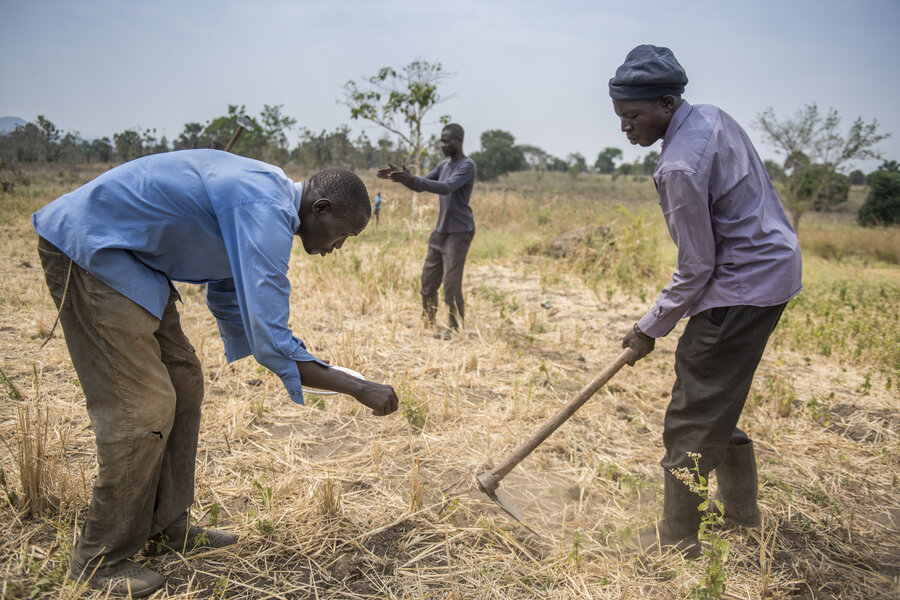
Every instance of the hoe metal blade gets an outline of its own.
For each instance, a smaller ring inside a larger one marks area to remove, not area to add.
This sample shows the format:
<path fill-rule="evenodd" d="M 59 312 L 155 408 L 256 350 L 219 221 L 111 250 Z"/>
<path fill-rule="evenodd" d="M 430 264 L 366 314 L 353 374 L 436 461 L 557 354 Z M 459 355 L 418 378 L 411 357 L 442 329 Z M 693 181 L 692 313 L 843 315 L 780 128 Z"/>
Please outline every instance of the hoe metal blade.
<path fill-rule="evenodd" d="M 525 522 L 522 514 L 513 505 L 497 492 L 498 482 L 490 471 L 487 471 L 476 477 L 477 487 L 484 493 L 502 509 L 511 516 L 530 530 L 533 531 Z"/>

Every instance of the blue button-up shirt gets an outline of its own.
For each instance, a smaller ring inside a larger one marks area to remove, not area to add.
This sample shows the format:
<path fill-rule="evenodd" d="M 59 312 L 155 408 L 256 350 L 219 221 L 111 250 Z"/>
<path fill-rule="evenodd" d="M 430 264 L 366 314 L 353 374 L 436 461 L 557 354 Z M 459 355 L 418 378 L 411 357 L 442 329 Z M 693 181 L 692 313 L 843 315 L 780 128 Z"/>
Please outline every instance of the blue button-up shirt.
<path fill-rule="evenodd" d="M 773 306 L 786 302 L 801 291 L 801 257 L 797 238 L 765 169 L 747 135 L 737 122 L 722 110 L 710 105 L 691 105 L 685 100 L 674 114 L 667 129 L 654 179 L 667 225 L 678 251 L 676 271 L 652 308 L 638 323 L 641 330 L 653 337 L 665 336 L 680 319 L 714 307 L 738 305 Z"/>
<path fill-rule="evenodd" d="M 249 355 L 280 376 L 292 400 L 301 404 L 303 399 L 297 361 L 318 361 L 288 327 L 290 285 L 287 274 L 294 236 L 299 227 L 301 184 L 293 182 L 278 167 L 217 150 L 188 150 L 147 156 L 124 164 L 50 203 L 31 217 L 36 231 L 88 272 L 161 319 L 170 293 L 170 280 L 207 284 L 207 305 L 216 318 L 229 363 Z"/>

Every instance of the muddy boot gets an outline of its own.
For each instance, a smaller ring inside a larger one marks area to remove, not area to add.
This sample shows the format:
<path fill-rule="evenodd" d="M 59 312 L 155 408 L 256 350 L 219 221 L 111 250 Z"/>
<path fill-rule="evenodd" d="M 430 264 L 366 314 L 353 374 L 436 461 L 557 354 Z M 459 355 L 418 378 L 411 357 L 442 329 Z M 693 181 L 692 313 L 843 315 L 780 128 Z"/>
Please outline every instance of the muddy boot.
<path fill-rule="evenodd" d="M 436 295 L 432 296 L 428 296 L 422 295 L 423 309 L 423 317 L 427 319 L 427 323 L 429 327 L 434 327 L 438 305 L 438 300 Z"/>
<path fill-rule="evenodd" d="M 657 522 L 655 526 L 644 529 L 639 532 L 639 543 L 642 550 L 647 553 L 663 553 L 673 549 L 682 552 L 689 560 L 700 557 L 702 547 L 697 536 L 702 514 L 697 508 L 702 501 L 700 496 L 692 492 L 690 488 L 670 473 L 666 471 L 664 485 L 664 499 L 663 518 Z"/>
<path fill-rule="evenodd" d="M 71 577 L 79 582 L 87 581 L 90 587 L 115 595 L 138 597 L 146 596 L 159 589 L 165 584 L 166 580 L 163 576 L 130 560 L 124 560 L 109 567 L 88 568 L 82 569 L 78 567 L 73 563 L 70 568 Z"/>
<path fill-rule="evenodd" d="M 761 515 L 757 502 L 758 485 L 756 460 L 752 441 L 746 443 L 728 446 L 724 458 L 715 470 L 717 478 L 718 487 L 715 499 L 723 503 L 725 524 L 754 528 L 761 525 Z M 711 509 L 715 510 L 715 503 L 711 503 Z"/>

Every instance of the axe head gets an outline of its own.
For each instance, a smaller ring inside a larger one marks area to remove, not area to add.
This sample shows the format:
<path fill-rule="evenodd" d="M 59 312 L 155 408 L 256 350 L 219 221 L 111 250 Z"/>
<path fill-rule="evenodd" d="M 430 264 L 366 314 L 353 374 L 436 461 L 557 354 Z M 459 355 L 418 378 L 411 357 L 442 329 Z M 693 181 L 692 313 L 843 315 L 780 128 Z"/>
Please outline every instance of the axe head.
<path fill-rule="evenodd" d="M 253 123 L 250 118 L 244 115 L 237 118 L 237 123 L 240 127 L 249 131 L 254 131 Z"/>

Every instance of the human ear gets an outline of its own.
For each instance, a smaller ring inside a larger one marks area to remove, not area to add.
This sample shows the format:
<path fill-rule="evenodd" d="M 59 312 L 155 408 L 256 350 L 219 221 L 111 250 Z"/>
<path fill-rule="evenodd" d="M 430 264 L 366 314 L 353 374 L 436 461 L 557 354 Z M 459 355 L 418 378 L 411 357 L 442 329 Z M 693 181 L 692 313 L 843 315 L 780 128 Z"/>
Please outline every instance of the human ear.
<path fill-rule="evenodd" d="M 664 95 L 660 100 L 660 105 L 666 113 L 670 112 L 674 109 L 675 101 L 675 97 L 672 95 Z"/>
<path fill-rule="evenodd" d="M 332 202 L 327 198 L 321 198 L 316 200 L 312 207 L 313 213 L 316 214 L 320 214 L 325 213 L 330 211 L 332 207 Z"/>

